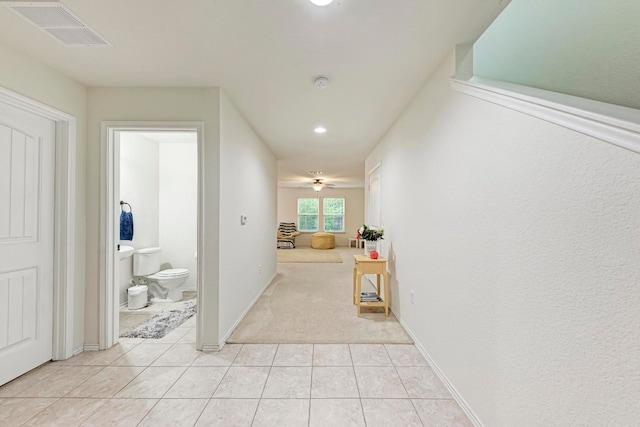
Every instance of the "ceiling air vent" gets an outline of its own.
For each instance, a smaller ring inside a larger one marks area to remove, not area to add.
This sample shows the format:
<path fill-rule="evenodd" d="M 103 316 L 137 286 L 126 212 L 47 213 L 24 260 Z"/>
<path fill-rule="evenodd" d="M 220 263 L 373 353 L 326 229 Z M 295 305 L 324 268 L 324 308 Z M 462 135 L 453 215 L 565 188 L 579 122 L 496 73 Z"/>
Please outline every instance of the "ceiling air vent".
<path fill-rule="evenodd" d="M 64 5 L 60 2 L 38 2 L 2 1 L 1 3 L 66 46 L 75 47 L 108 47 L 112 45 L 110 44 L 84 23 L 76 16 Z"/>

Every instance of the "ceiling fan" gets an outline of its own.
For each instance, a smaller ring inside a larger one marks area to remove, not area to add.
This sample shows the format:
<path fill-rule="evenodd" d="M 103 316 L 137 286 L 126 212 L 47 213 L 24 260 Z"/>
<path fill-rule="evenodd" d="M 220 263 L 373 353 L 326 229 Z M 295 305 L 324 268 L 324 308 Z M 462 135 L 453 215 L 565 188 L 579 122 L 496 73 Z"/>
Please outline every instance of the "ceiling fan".
<path fill-rule="evenodd" d="M 332 184 L 326 184 L 322 182 L 324 180 L 320 179 L 316 179 L 312 182 L 311 187 L 314 191 L 319 192 L 324 188 L 332 189 L 335 186 Z"/>

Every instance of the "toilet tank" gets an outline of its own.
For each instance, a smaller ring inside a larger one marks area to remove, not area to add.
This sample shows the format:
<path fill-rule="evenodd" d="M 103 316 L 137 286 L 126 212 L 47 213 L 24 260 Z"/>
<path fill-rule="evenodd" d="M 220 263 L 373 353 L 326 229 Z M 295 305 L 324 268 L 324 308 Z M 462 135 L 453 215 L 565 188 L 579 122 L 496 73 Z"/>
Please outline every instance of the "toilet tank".
<path fill-rule="evenodd" d="M 160 265 L 161 247 L 152 247 L 139 249 L 133 254 L 133 272 L 134 276 L 144 276 L 156 273 L 156 272 L 160 271 Z"/>

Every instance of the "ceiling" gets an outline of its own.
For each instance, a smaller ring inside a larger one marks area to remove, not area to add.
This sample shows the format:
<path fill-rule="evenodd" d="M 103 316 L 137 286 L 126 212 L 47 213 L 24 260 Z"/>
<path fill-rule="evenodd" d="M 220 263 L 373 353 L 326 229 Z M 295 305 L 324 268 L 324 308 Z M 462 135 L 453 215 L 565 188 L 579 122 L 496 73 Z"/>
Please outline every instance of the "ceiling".
<path fill-rule="evenodd" d="M 456 44 L 474 42 L 507 4 L 507 0 L 336 0 L 327 7 L 318 7 L 305 0 L 191 0 L 187 2 L 160 0 L 63 0 L 65 5 L 113 46 L 92 48 L 64 46 L 5 7 L 0 7 L 0 40 L 47 64 L 87 86 L 221 87 L 278 158 L 279 186 L 296 186 L 311 181 L 310 170 L 324 171 L 323 178 L 339 187 L 362 187 L 364 179 L 364 160 L 414 96 L 431 72 Z M 328 89 L 317 89 L 312 80 L 317 75 L 327 76 L 330 81 Z M 312 131 L 318 124 L 327 127 L 327 133 L 320 135 Z"/>

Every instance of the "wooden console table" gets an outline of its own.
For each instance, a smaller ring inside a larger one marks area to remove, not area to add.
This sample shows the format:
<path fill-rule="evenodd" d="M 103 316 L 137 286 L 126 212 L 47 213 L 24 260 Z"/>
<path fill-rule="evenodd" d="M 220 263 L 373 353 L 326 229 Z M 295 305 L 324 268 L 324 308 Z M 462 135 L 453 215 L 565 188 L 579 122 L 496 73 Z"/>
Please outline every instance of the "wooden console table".
<path fill-rule="evenodd" d="M 361 307 L 384 307 L 385 311 L 385 316 L 388 317 L 389 313 L 389 308 L 388 304 L 389 298 L 388 284 L 387 261 L 385 258 L 372 259 L 366 255 L 358 254 L 354 255 L 353 284 L 353 302 L 357 307 L 357 314 L 360 318 L 361 311 Z M 381 274 L 384 278 L 384 285 L 383 287 L 384 297 L 382 301 L 372 302 L 363 302 L 360 300 L 361 292 L 362 276 L 365 274 L 376 274 L 377 284 L 377 295 L 382 299 L 381 288 Z"/>

